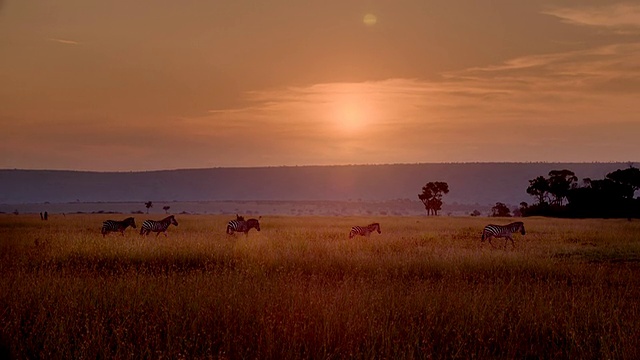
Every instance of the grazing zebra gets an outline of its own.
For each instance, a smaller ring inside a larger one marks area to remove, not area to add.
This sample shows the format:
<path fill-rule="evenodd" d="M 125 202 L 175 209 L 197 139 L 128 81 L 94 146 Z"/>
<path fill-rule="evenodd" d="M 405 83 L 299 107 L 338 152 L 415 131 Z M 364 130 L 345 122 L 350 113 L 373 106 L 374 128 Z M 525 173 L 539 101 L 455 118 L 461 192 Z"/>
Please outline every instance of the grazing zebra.
<path fill-rule="evenodd" d="M 376 231 L 380 234 L 381 233 L 380 224 L 378 223 L 373 223 L 364 227 L 358 226 L 353 226 L 349 234 L 349 239 L 350 239 L 357 235 L 365 236 L 369 236 L 372 232 Z"/>
<path fill-rule="evenodd" d="M 523 235 L 525 235 L 525 228 L 523 222 L 515 222 L 504 226 L 500 225 L 494 225 L 492 224 L 488 225 L 483 229 L 481 241 L 484 242 L 486 238 L 493 247 L 491 240 L 493 237 L 498 238 L 505 237 L 505 248 L 507 244 L 507 239 L 511 241 L 513 247 L 515 247 L 514 241 L 511 235 L 514 233 L 519 232 Z"/>
<path fill-rule="evenodd" d="M 121 221 L 110 220 L 104 221 L 102 227 L 101 232 L 104 238 L 109 232 L 120 232 L 124 237 L 124 232 L 127 227 L 130 226 L 133 228 L 137 228 L 133 217 L 129 217 Z"/>
<path fill-rule="evenodd" d="M 243 220 L 230 220 L 227 226 L 226 233 L 230 235 L 234 234 L 234 232 L 242 232 L 247 236 L 250 229 L 254 228 L 258 231 L 260 231 L 260 225 L 258 219 L 253 218 L 245 221 Z"/>
<path fill-rule="evenodd" d="M 178 227 L 178 223 L 175 219 L 174 214 L 159 221 L 149 220 L 144 221 L 141 227 L 140 235 L 147 235 L 152 231 L 157 233 L 156 236 L 158 236 L 162 232 L 167 237 L 167 231 L 168 227 L 172 224 Z"/>

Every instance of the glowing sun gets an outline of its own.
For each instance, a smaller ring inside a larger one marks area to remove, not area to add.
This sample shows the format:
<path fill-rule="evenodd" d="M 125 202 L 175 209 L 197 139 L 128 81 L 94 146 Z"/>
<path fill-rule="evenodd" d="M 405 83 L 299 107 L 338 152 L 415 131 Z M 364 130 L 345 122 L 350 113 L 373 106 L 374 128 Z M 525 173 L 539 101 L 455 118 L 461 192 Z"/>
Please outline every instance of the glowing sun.
<path fill-rule="evenodd" d="M 374 14 L 368 13 L 364 16 L 363 21 L 363 23 L 368 26 L 372 26 L 376 24 L 377 22 L 377 18 Z"/>

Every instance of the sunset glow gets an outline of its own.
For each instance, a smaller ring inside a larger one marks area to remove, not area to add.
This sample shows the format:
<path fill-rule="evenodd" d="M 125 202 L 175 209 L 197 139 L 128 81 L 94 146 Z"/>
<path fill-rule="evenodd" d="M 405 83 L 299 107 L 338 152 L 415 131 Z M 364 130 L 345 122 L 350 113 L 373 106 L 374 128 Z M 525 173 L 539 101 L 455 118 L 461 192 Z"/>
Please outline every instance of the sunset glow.
<path fill-rule="evenodd" d="M 640 6 L 627 2 L 583 6 L 567 0 L 555 0 L 543 6 L 535 2 L 504 2 L 490 7 L 474 1 L 425 3 L 417 0 L 400 4 L 375 0 L 365 10 L 358 3 L 335 1 L 296 4 L 280 1 L 258 8 L 237 2 L 184 4 L 164 2 L 153 9 L 121 0 L 101 2 L 61 0 L 46 6 L 19 1 L 4 2 L 0 9 L 0 95 L 4 99 L 0 111 L 0 167 L 120 171 L 200 167 L 383 163 L 539 161 L 636 161 L 640 150 L 640 104 L 637 100 L 640 88 Z"/>
<path fill-rule="evenodd" d="M 365 15 L 363 19 L 363 23 L 366 25 L 371 26 L 375 25 L 377 22 L 377 17 L 373 14 L 369 13 Z"/>

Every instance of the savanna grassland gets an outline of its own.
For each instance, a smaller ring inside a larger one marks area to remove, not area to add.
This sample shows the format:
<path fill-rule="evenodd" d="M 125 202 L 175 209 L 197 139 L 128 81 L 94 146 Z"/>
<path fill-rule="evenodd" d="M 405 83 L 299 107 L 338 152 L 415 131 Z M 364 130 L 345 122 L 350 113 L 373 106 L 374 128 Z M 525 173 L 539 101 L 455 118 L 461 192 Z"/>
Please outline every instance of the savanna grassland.
<path fill-rule="evenodd" d="M 3 353 L 18 358 L 69 359 L 119 358 L 340 359 L 515 358 L 640 359 L 640 222 L 623 220 L 583 220 L 524 218 L 528 235 L 515 234 L 516 246 L 503 248 L 504 240 L 494 240 L 497 249 L 479 241 L 482 227 L 490 222 L 505 224 L 509 219 L 426 217 L 263 217 L 260 231 L 228 237 L 224 229 L 231 216 L 177 215 L 179 226 L 169 228 L 169 237 L 140 237 L 137 232 L 146 216 L 137 215 L 138 230 L 127 229 L 124 237 L 114 233 L 105 238 L 99 233 L 102 220 L 127 216 L 107 215 L 56 215 L 46 222 L 33 215 L 0 215 L 0 331 Z M 381 222 L 382 234 L 347 239 L 351 225 L 365 225 L 373 221 Z"/>

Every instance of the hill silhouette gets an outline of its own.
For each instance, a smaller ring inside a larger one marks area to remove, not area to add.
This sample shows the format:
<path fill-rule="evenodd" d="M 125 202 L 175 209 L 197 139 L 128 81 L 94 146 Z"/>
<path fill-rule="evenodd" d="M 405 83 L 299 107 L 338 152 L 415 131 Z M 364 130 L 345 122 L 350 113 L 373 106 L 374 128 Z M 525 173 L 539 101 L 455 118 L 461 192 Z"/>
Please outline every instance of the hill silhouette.
<path fill-rule="evenodd" d="M 522 201 L 533 202 L 526 192 L 529 180 L 555 169 L 571 169 L 580 178 L 601 178 L 611 171 L 627 167 L 627 163 L 442 163 L 434 164 L 352 165 L 344 166 L 305 166 L 191 169 L 136 172 L 102 172 L 39 170 L 0 170 L 0 204 L 36 203 L 99 202 L 162 201 L 278 200 L 285 201 L 344 201 L 348 200 L 381 201 L 393 199 L 406 199 L 417 200 L 417 195 L 427 181 L 446 181 L 451 191 L 444 198 L 445 203 L 476 204 L 494 204 L 498 202 L 517 204 Z"/>

